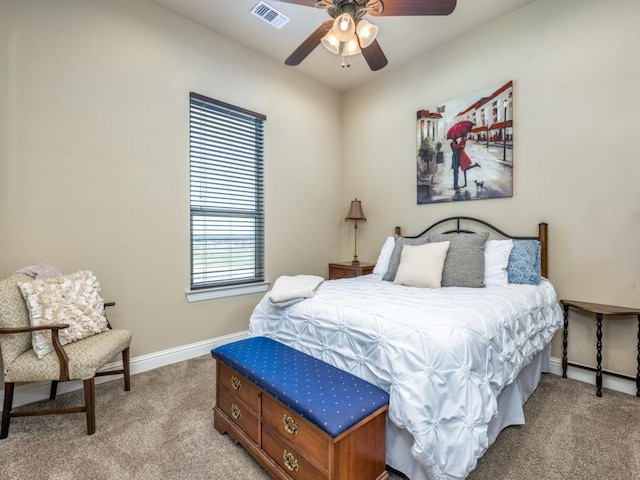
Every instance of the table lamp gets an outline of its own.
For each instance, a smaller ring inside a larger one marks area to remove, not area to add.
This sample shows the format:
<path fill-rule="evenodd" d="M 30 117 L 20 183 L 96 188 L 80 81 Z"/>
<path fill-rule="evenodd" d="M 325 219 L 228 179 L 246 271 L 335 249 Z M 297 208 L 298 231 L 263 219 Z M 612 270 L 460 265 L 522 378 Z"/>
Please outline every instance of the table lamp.
<path fill-rule="evenodd" d="M 359 265 L 360 263 L 357 257 L 357 234 L 358 222 L 363 222 L 367 220 L 362 209 L 361 202 L 357 198 L 351 202 L 350 207 L 347 216 L 345 217 L 345 221 L 354 221 L 354 256 L 351 265 Z"/>

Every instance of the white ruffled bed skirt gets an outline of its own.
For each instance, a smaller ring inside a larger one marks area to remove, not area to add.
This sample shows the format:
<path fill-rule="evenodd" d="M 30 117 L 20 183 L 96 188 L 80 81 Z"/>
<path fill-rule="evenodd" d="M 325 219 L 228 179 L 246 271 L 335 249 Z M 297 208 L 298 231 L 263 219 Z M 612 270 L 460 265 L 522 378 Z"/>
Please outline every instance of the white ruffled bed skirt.
<path fill-rule="evenodd" d="M 489 446 L 495 441 L 501 431 L 508 426 L 525 424 L 523 405 L 539 384 L 542 372 L 550 372 L 550 354 L 551 348 L 550 343 L 537 355 L 533 359 L 530 364 L 523 368 L 516 380 L 505 387 L 497 399 L 498 407 L 498 414 L 490 422 L 488 428 Z M 404 429 L 399 428 L 387 418 L 386 437 L 386 461 L 387 465 L 404 474 L 412 480 L 431 480 L 423 467 L 411 454 L 411 447 L 413 443 L 411 435 Z"/>

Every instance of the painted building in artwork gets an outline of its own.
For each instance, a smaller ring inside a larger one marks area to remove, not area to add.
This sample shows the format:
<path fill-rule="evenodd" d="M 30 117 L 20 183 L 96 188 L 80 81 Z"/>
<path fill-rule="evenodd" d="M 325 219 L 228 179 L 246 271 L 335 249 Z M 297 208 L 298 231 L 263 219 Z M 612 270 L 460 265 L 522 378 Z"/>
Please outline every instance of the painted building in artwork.
<path fill-rule="evenodd" d="M 428 110 L 419 110 L 417 113 L 418 127 L 420 138 L 420 143 L 422 143 L 426 137 L 434 141 L 439 132 L 439 121 L 442 120 L 442 115 L 438 112 L 432 112 Z"/>
<path fill-rule="evenodd" d="M 455 117 L 455 121 L 467 120 L 471 121 L 475 124 L 470 133 L 470 138 L 478 142 L 504 142 L 511 143 L 513 139 L 513 84 L 510 80 L 490 95 L 479 99 L 466 109 L 462 111 Z"/>

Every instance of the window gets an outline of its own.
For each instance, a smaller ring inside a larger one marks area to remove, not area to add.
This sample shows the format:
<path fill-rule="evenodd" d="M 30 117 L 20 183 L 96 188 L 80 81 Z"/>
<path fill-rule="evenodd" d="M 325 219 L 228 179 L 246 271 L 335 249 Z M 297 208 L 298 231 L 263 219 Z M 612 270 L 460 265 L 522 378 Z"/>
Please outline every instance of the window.
<path fill-rule="evenodd" d="M 190 97 L 190 207 L 191 229 L 191 290 L 264 282 L 264 213 L 263 190 L 263 151 L 264 141 L 263 128 L 266 116 L 226 104 L 191 92 Z"/>

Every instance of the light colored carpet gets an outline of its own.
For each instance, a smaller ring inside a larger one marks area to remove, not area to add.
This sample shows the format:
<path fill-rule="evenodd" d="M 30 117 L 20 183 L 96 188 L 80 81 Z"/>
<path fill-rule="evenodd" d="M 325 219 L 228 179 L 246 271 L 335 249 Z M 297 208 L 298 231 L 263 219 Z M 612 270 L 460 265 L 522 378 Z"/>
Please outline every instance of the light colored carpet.
<path fill-rule="evenodd" d="M 97 432 L 92 436 L 86 436 L 84 414 L 13 418 L 8 439 L 0 441 L 0 479 L 54 480 L 101 479 L 173 479 L 240 480 L 269 479 L 268 475 L 243 449 L 213 429 L 214 363 L 209 355 L 133 376 L 131 392 L 124 392 L 120 379 L 96 386 Z M 528 425 L 507 428 L 479 462 L 477 468 L 468 478 L 473 480 L 606 479 L 640 479 L 640 399 L 605 389 L 603 398 L 595 398 L 593 386 L 552 375 L 545 375 L 540 386 L 524 407 Z M 56 404 L 78 403 L 82 392 L 78 391 L 58 397 Z M 402 478 L 392 473 L 391 478 L 397 480 Z"/>

